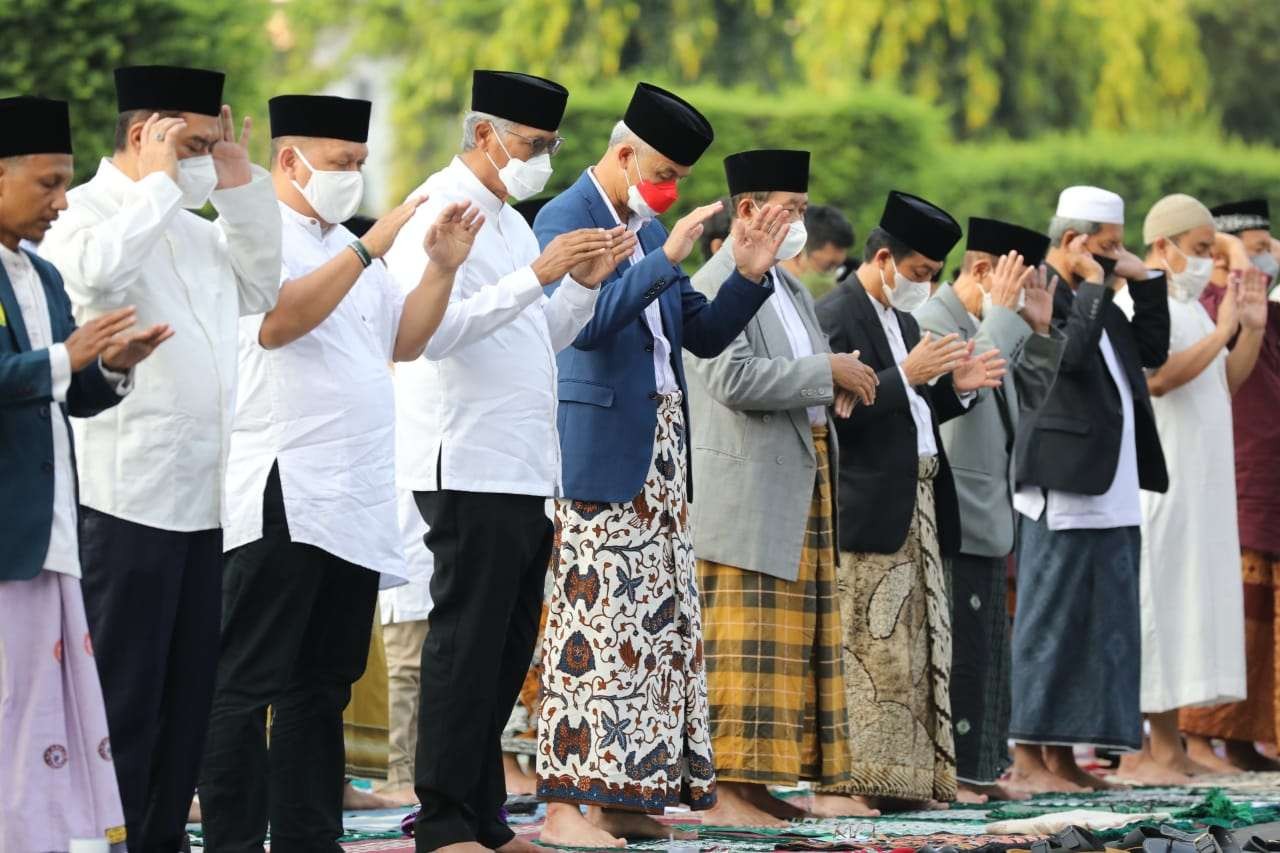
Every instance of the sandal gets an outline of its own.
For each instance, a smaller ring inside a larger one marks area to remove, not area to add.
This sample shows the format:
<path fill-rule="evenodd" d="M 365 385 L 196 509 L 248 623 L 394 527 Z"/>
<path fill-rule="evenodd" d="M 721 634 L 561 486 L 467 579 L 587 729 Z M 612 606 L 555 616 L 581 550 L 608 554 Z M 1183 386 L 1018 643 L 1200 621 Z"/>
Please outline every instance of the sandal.
<path fill-rule="evenodd" d="M 1103 853 L 1105 846 L 1099 839 L 1087 830 L 1079 826 L 1071 825 L 1060 832 L 1043 839 L 1033 842 L 1030 849 L 1031 853 Z"/>

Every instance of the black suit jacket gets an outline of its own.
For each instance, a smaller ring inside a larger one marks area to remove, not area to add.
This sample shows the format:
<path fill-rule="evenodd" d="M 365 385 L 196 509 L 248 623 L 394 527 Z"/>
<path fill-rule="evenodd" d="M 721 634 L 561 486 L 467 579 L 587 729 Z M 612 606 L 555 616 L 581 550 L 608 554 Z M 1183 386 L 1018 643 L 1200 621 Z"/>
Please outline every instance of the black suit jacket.
<path fill-rule="evenodd" d="M 1161 276 L 1127 285 L 1135 307 L 1132 321 L 1114 303 L 1114 293 L 1109 287 L 1083 282 L 1074 293 L 1064 282 L 1056 290 L 1053 323 L 1068 336 L 1057 378 L 1042 406 L 1020 422 L 1015 444 L 1016 477 L 1019 483 L 1087 495 L 1103 495 L 1113 482 L 1119 457 L 1123 425 L 1120 396 L 1100 349 L 1101 333 L 1105 330 L 1132 392 L 1140 488 L 1161 493 L 1168 488 L 1168 476 L 1143 369 L 1160 367 L 1168 357 L 1170 326 L 1165 277 Z"/>
<path fill-rule="evenodd" d="M 860 351 L 862 361 L 875 369 L 880 381 L 873 406 L 857 405 L 850 419 L 834 419 L 840 447 L 838 479 L 839 522 L 838 539 L 840 550 L 885 553 L 895 553 L 905 542 L 915 508 L 918 461 L 916 427 L 910 411 L 906 389 L 877 311 L 855 274 L 849 276 L 816 304 L 819 321 L 830 339 L 833 353 Z M 937 425 L 965 412 L 947 375 L 933 385 L 917 386 L 915 390 L 931 405 L 935 442 L 939 451 L 940 470 L 934 483 L 939 546 L 943 554 L 956 554 L 960 543 L 960 521 L 955 486 Z M 895 310 L 908 352 L 920 339 L 919 325 L 910 314 Z"/>

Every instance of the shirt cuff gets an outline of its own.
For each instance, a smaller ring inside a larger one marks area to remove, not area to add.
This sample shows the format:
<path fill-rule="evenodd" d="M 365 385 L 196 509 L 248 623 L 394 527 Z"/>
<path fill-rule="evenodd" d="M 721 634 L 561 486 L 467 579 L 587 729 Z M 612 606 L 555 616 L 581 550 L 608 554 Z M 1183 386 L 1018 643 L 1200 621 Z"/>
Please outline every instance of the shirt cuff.
<path fill-rule="evenodd" d="M 516 270 L 502 277 L 499 281 L 500 286 L 508 288 L 518 302 L 525 307 L 535 302 L 543 293 L 543 286 L 530 265 Z"/>
<path fill-rule="evenodd" d="M 905 389 L 909 389 L 913 387 L 909 381 L 904 369 L 903 369 L 901 365 L 898 365 L 898 371 L 900 375 L 903 385 Z"/>
<path fill-rule="evenodd" d="M 977 398 L 978 394 L 978 391 L 957 392 L 956 393 L 960 403 L 967 410 Z"/>
<path fill-rule="evenodd" d="M 122 373 L 114 371 L 106 367 L 104 363 L 99 359 L 98 366 L 103 377 L 118 395 L 122 397 L 128 394 L 133 389 L 133 370 Z"/>
<path fill-rule="evenodd" d="M 591 288 L 581 284 L 570 276 L 566 275 L 558 289 L 564 293 L 564 298 L 574 307 L 593 308 L 599 295 L 599 286 Z"/>
<path fill-rule="evenodd" d="M 148 174 L 134 184 L 134 192 L 150 196 L 163 208 L 178 207 L 184 194 L 176 182 L 166 173 L 162 171 Z"/>
<path fill-rule="evenodd" d="M 65 344 L 59 343 L 49 347 L 49 359 L 51 378 L 51 391 L 54 401 L 61 403 L 66 400 L 72 374 L 69 356 Z"/>

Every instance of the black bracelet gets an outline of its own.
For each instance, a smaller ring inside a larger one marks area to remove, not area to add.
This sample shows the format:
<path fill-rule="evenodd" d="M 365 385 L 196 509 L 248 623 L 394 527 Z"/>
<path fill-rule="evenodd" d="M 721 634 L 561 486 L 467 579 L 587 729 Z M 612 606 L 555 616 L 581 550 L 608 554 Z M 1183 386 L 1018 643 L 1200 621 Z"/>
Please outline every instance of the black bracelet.
<path fill-rule="evenodd" d="M 373 258 L 369 251 L 359 239 L 355 239 L 348 246 L 353 250 L 360 260 L 364 268 L 368 268 L 372 264 Z"/>

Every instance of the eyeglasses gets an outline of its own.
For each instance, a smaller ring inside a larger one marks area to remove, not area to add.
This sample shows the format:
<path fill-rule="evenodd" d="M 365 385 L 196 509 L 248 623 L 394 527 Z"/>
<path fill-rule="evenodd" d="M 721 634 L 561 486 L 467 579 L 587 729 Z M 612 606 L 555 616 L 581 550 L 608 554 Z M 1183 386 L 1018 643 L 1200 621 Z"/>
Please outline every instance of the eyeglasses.
<path fill-rule="evenodd" d="M 545 138 L 531 138 L 512 130 L 507 131 L 507 132 L 525 141 L 529 146 L 534 156 L 538 156 L 546 152 L 551 157 L 557 153 L 564 141 L 563 137 L 557 136 L 549 140 Z"/>

